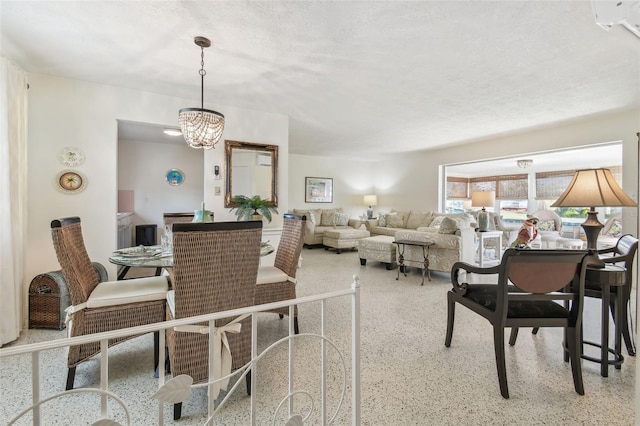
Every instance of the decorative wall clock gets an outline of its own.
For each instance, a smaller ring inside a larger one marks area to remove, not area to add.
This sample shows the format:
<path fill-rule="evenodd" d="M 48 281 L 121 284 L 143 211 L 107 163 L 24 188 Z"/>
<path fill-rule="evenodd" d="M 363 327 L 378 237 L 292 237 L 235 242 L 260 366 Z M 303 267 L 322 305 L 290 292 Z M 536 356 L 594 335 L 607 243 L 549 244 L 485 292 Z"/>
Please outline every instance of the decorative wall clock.
<path fill-rule="evenodd" d="M 166 174 L 165 178 L 168 184 L 172 185 L 173 186 L 181 185 L 184 181 L 185 177 L 183 172 L 181 170 L 177 169 L 170 169 Z"/>
<path fill-rule="evenodd" d="M 76 193 L 80 192 L 85 188 L 87 184 L 87 180 L 85 176 L 78 172 L 73 170 L 65 170 L 57 174 L 55 183 L 57 188 L 61 191 L 67 193 Z"/>
<path fill-rule="evenodd" d="M 73 167 L 81 165 L 85 159 L 85 154 L 80 148 L 76 147 L 65 147 L 59 152 L 58 157 L 59 161 L 64 165 L 68 167 Z"/>

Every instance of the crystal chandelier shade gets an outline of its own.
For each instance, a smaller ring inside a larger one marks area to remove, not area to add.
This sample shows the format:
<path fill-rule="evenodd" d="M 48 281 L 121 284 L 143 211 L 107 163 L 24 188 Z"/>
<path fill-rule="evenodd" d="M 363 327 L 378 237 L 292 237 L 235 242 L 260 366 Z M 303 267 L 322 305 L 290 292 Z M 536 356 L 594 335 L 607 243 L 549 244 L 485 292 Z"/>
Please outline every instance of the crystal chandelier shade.
<path fill-rule="evenodd" d="M 196 37 L 193 42 L 201 48 L 201 68 L 199 71 L 201 78 L 201 108 L 183 108 L 179 110 L 178 120 L 184 137 L 186 142 L 190 147 L 199 149 L 200 148 L 209 149 L 214 148 L 215 144 L 219 142 L 223 132 L 225 122 L 224 115 L 216 111 L 204 109 L 204 77 L 207 73 L 204 69 L 204 48 L 211 46 L 211 41 L 204 37 Z"/>
<path fill-rule="evenodd" d="M 190 147 L 210 149 L 214 147 L 221 137 L 224 129 L 225 120 L 223 115 L 215 111 L 199 108 L 184 108 L 179 111 L 178 120 L 185 140 Z"/>

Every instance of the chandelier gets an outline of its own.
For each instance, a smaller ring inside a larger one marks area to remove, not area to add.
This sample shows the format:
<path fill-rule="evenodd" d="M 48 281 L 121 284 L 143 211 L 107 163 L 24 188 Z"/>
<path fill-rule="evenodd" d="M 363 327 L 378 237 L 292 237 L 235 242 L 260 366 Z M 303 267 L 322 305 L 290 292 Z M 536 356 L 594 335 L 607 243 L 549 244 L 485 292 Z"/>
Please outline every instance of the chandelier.
<path fill-rule="evenodd" d="M 201 108 L 183 108 L 179 110 L 178 120 L 185 140 L 191 148 L 200 148 L 211 149 L 218 143 L 223 133 L 225 120 L 223 114 L 212 110 L 204 109 L 203 97 L 204 89 L 204 77 L 207 73 L 204 69 L 204 48 L 208 48 L 211 44 L 210 40 L 204 37 L 199 36 L 194 38 L 194 43 L 201 48 L 201 68 L 199 71 L 201 78 Z"/>

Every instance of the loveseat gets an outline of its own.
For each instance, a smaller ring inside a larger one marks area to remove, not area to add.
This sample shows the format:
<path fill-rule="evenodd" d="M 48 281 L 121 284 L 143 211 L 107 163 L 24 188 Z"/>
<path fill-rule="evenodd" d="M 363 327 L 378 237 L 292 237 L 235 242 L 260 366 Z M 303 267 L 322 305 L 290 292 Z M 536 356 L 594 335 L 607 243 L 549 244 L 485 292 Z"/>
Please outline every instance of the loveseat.
<path fill-rule="evenodd" d="M 454 263 L 459 261 L 474 263 L 475 246 L 475 231 L 476 223 L 470 215 L 464 214 L 448 214 L 435 212 L 399 211 L 392 210 L 390 214 L 379 214 L 378 219 L 370 220 L 365 223 L 372 236 L 379 235 L 395 236 L 395 240 L 430 241 L 436 243 L 428 249 L 429 270 L 449 272 Z M 422 248 L 418 246 L 405 246 L 404 251 L 404 263 L 409 266 L 422 266 L 423 262 Z"/>
<path fill-rule="evenodd" d="M 343 229 L 358 229 L 362 226 L 362 221 L 358 219 L 350 219 L 348 214 L 344 213 L 342 208 L 335 208 L 333 209 L 294 209 L 289 212 L 300 216 L 304 214 L 307 218 L 305 226 L 304 245 L 311 249 L 313 245 L 323 245 L 324 230 Z"/>

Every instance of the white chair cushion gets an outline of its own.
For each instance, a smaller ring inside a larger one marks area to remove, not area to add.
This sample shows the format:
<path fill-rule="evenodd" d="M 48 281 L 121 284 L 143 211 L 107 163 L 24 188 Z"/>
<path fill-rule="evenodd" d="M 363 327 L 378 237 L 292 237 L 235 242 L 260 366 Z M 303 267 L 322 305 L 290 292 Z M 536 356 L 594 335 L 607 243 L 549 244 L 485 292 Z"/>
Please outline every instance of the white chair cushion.
<path fill-rule="evenodd" d="M 99 283 L 94 289 L 87 301 L 87 308 L 94 308 L 149 301 L 162 300 L 166 298 L 166 294 L 168 290 L 168 283 L 166 277 L 161 276 L 117 281 L 111 281 Z"/>
<path fill-rule="evenodd" d="M 257 285 L 264 284 L 280 282 L 288 281 L 288 275 L 281 270 L 274 266 L 260 266 L 258 270 L 257 279 Z"/>

